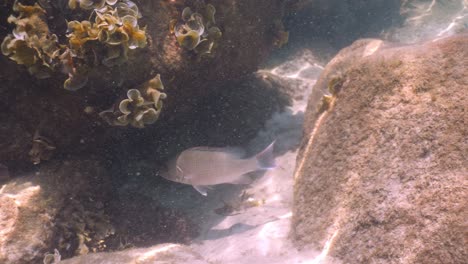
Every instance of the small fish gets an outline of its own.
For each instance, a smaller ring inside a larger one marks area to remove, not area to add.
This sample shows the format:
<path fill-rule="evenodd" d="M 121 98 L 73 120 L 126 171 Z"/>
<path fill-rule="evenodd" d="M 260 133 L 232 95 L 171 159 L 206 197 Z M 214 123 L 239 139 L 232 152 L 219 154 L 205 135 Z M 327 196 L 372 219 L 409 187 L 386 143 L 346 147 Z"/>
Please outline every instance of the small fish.
<path fill-rule="evenodd" d="M 253 181 L 246 173 L 262 170 L 266 170 L 275 168 L 273 152 L 274 142 L 269 145 L 269 146 L 259 153 L 251 158 L 243 159 L 244 151 L 239 148 L 225 147 L 227 148 L 197 147 L 188 149 L 182 152 L 174 159 L 168 162 L 166 170 L 161 171 L 161 176 L 168 180 L 191 185 L 199 192 L 206 197 L 207 191 L 211 185 L 227 183 L 234 184 L 249 184 Z"/>

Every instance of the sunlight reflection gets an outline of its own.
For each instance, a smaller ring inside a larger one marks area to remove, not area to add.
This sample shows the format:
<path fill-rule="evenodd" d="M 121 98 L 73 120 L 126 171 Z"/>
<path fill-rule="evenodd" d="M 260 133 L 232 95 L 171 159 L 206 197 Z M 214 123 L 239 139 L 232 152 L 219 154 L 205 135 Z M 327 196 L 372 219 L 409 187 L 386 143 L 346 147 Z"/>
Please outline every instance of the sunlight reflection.
<path fill-rule="evenodd" d="M 425 9 L 421 15 L 409 18 L 406 20 L 409 22 L 413 21 L 417 22 L 421 22 L 423 21 L 419 21 L 423 18 L 432 14 L 432 11 L 436 3 L 436 0 L 432 0 L 431 4 Z"/>
<path fill-rule="evenodd" d="M 264 256 L 268 254 L 270 247 L 270 243 L 269 234 L 274 232 L 276 230 L 273 230 L 274 226 L 273 223 L 266 223 L 261 229 L 258 235 L 261 242 L 260 241 L 259 249 L 262 255 Z"/>
<path fill-rule="evenodd" d="M 460 21 L 468 15 L 466 11 L 468 10 L 468 1 L 465 0 L 463 3 L 463 8 L 447 27 L 438 33 L 437 36 L 439 37 L 450 31 L 452 29 L 457 25 L 460 23 L 464 22 L 462 21 Z"/>
<path fill-rule="evenodd" d="M 334 241 L 339 231 L 339 229 L 338 229 L 334 231 L 334 232 L 331 236 L 326 242 L 322 251 L 319 256 L 310 261 L 305 261 L 304 264 L 319 264 L 323 262 L 326 258 L 329 252 L 330 248 Z"/>
<path fill-rule="evenodd" d="M 269 202 L 273 202 L 282 200 L 281 197 L 281 195 L 279 194 L 275 194 L 271 196 L 267 201 Z"/>
<path fill-rule="evenodd" d="M 14 194 L 5 194 L 5 196 L 14 199 L 15 204 L 18 206 L 22 206 L 29 202 L 34 202 L 30 199 L 35 195 L 37 195 L 40 191 L 40 186 L 31 186 L 22 190 L 18 193 Z M 3 188 L 2 186 L 2 190 L 3 192 Z"/>
<path fill-rule="evenodd" d="M 380 47 L 383 43 L 383 41 L 381 40 L 373 40 L 367 45 L 366 46 L 363 55 L 363 57 L 366 57 L 371 55 L 375 53 Z"/>
<path fill-rule="evenodd" d="M 272 69 L 269 72 L 272 74 L 285 78 L 295 79 L 306 80 L 306 79 L 300 77 L 300 74 L 304 71 L 312 67 L 318 67 L 322 69 L 324 69 L 323 68 L 315 63 L 312 65 L 308 62 L 304 62 L 303 64 L 299 65 L 299 69 L 294 73 L 290 74 L 284 74 L 280 73 L 280 71 L 283 66 L 279 66 Z"/>
<path fill-rule="evenodd" d="M 296 168 L 296 170 L 293 178 L 296 180 L 298 176 L 302 171 L 302 169 L 305 163 L 306 157 L 308 157 L 310 151 L 311 151 L 315 136 L 324 118 L 328 112 L 329 111 L 325 111 L 325 112 L 321 114 L 319 118 L 318 118 L 311 134 L 307 143 L 306 147 L 302 156 L 303 158 L 299 162 Z M 330 109 L 331 108 L 332 108 L 334 104 L 334 98 L 331 103 Z"/>
<path fill-rule="evenodd" d="M 157 248 L 144 253 L 138 260 L 138 262 L 141 261 L 146 261 L 155 256 L 159 253 L 163 252 L 168 251 L 173 248 L 177 247 L 179 245 L 174 244 L 170 244 L 159 248 Z"/>
<path fill-rule="evenodd" d="M 277 217 L 281 219 L 291 218 L 292 216 L 292 212 L 288 212 L 287 214 Z"/>

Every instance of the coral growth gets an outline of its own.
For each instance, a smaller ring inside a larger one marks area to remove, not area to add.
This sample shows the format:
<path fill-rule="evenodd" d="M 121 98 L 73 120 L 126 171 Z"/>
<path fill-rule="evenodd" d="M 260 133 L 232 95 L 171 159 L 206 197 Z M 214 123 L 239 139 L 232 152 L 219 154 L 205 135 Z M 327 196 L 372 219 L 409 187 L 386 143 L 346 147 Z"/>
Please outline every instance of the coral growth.
<path fill-rule="evenodd" d="M 104 0 L 100 1 L 88 0 L 70 0 L 68 6 L 72 9 L 79 7 L 85 10 L 93 10 L 91 14 L 94 18 L 93 22 L 85 20 L 81 21 L 73 20 L 68 23 L 67 45 L 60 45 L 57 36 L 51 33 L 47 24 L 46 11 L 38 4 L 31 6 L 24 5 L 15 0 L 12 11 L 19 12 L 19 17 L 10 16 L 7 22 L 15 24 L 16 28 L 3 41 L 1 45 L 2 53 L 19 64 L 25 65 L 31 74 L 39 78 L 48 78 L 55 72 L 62 71 L 70 76 L 64 83 L 64 88 L 73 91 L 77 90 L 85 86 L 88 80 L 88 73 L 92 68 L 101 64 L 110 67 L 123 64 L 128 60 L 128 51 L 138 48 L 145 48 L 147 41 L 145 29 L 139 29 L 138 20 L 141 16 L 135 3 L 130 1 Z"/>
<path fill-rule="evenodd" d="M 16 25 L 12 33 L 6 36 L 1 45 L 1 50 L 3 54 L 20 65 L 25 65 L 30 73 L 40 79 L 51 77 L 52 72 L 56 69 L 59 62 L 60 49 L 58 43 L 58 39 L 56 35 L 50 33 L 49 28 L 46 22 L 46 13 L 44 9 L 40 7 L 37 3 L 33 6 L 28 6 L 15 2 L 12 9 L 20 14 L 16 17 L 12 15 L 8 18 L 8 22 Z"/>
<path fill-rule="evenodd" d="M 81 8 L 86 10 L 97 9 L 103 8 L 106 5 L 104 4 L 113 5 L 119 0 L 69 0 L 68 4 L 71 9 L 75 9 L 79 6 Z"/>
<path fill-rule="evenodd" d="M 158 119 L 162 109 L 163 104 L 162 100 L 166 98 L 166 94 L 160 91 L 164 89 L 159 73 L 157 76 L 136 88 L 127 91 L 127 98 L 121 101 L 118 105 L 118 109 L 114 107 L 108 110 L 101 112 L 100 115 L 108 124 L 115 126 L 125 126 L 130 125 L 137 128 L 142 128 L 146 125 L 155 123 Z"/>
<path fill-rule="evenodd" d="M 79 89 L 86 81 L 87 77 L 87 67 L 92 62 L 96 64 L 100 64 L 111 67 L 120 65 L 128 61 L 128 51 L 138 48 L 144 48 L 147 43 L 145 29 L 139 29 L 138 20 L 140 16 L 137 5 L 130 1 L 116 3 L 116 1 L 108 1 L 96 2 L 93 6 L 89 3 L 94 1 L 80 1 L 80 8 L 82 4 L 86 7 L 105 5 L 104 6 L 94 10 L 95 16 L 94 23 L 87 21 L 72 21 L 68 22 L 68 31 L 70 32 L 67 36 L 69 40 L 69 45 L 72 56 L 67 57 L 68 64 L 76 65 L 78 63 L 79 67 L 72 67 L 68 72 L 70 77 L 65 84 L 65 88 L 71 90 Z M 109 6 L 113 4 L 116 6 Z"/>
<path fill-rule="evenodd" d="M 178 24 L 176 20 L 171 21 L 171 30 L 175 35 L 180 46 L 186 49 L 194 51 L 201 56 L 211 54 L 216 47 L 218 40 L 221 38 L 222 34 L 221 30 L 216 26 L 215 17 L 216 10 L 214 6 L 210 4 L 203 4 L 198 5 L 194 13 L 190 7 L 184 8 L 181 15 L 181 20 Z"/>

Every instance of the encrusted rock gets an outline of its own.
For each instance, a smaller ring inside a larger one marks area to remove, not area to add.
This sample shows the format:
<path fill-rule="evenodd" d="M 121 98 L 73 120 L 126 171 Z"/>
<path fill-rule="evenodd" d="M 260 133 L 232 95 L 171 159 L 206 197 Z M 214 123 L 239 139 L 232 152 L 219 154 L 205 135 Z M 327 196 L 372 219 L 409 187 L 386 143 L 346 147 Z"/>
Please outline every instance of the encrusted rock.
<path fill-rule="evenodd" d="M 325 69 L 315 89 L 325 91 L 331 80 L 338 75 L 343 81 L 339 90 L 334 90 L 333 101 L 330 107 L 322 113 L 315 110 L 320 97 L 311 97 L 305 119 L 305 136 L 298 159 L 296 170 L 295 201 L 292 228 L 293 237 L 299 246 L 312 245 L 345 263 L 465 263 L 468 256 L 466 245 L 466 203 L 468 191 L 465 185 L 468 165 L 466 155 L 468 148 L 466 118 L 468 71 L 468 35 L 464 34 L 416 45 L 400 47 L 376 40 L 362 40 L 341 51 Z"/>
<path fill-rule="evenodd" d="M 12 179 L 0 187 L 0 263 L 10 264 L 37 263 L 43 260 L 45 253 L 52 251 L 56 247 L 62 255 L 69 256 L 67 250 L 71 251 L 76 250 L 78 243 L 74 240 L 76 236 L 80 235 L 79 230 L 70 228 L 79 224 L 74 219 L 81 216 L 82 221 L 87 223 L 85 231 L 98 235 L 87 241 L 89 245 L 103 239 L 102 222 L 90 212 L 97 209 L 91 205 L 82 210 L 86 213 L 76 212 L 71 215 L 64 215 L 75 201 L 84 198 L 87 203 L 79 202 L 85 205 L 91 200 L 96 203 L 106 199 L 110 185 L 107 172 L 103 168 L 101 162 L 90 160 L 72 160 L 63 162 L 51 162 L 41 167 L 37 173 L 33 173 Z M 75 231 L 74 235 L 67 238 L 66 233 L 62 231 L 64 225 L 68 227 L 69 232 Z M 59 247 L 68 243 L 68 247 Z M 90 220 L 95 224 L 87 224 Z"/>

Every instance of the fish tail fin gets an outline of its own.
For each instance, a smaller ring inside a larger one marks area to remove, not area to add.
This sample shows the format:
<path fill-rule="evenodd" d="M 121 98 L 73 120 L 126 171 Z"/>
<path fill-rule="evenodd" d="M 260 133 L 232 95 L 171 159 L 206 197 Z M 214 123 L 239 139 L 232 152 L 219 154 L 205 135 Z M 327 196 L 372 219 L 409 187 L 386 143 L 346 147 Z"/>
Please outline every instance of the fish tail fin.
<path fill-rule="evenodd" d="M 275 140 L 267 147 L 262 151 L 255 156 L 258 166 L 261 169 L 274 169 L 276 166 L 275 162 L 275 158 L 273 154 L 274 144 L 276 140 Z"/>

